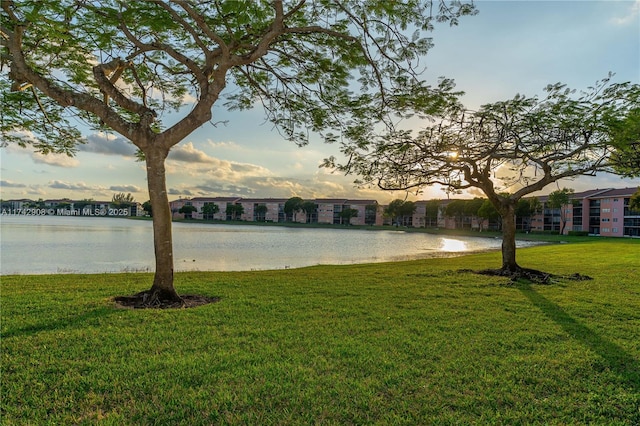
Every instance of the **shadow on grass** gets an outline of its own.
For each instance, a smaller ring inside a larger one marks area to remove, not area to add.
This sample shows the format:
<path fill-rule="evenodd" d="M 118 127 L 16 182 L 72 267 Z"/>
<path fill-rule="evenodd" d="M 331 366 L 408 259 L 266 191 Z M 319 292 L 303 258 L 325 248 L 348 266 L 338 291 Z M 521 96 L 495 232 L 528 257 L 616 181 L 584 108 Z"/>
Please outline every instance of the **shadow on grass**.
<path fill-rule="evenodd" d="M 614 343 L 603 338 L 592 330 L 569 315 L 560 307 L 543 296 L 534 290 L 531 285 L 523 285 L 518 288 L 526 297 L 550 319 L 560 326 L 566 332 L 581 343 L 599 355 L 602 359 L 606 368 L 613 372 L 621 378 L 624 383 L 632 387 L 634 391 L 640 391 L 640 364 L 637 359 L 630 355 L 622 348 Z"/>
<path fill-rule="evenodd" d="M 101 319 L 118 312 L 111 307 L 101 307 L 76 315 L 72 315 L 43 323 L 31 325 L 6 331 L 1 334 L 2 338 L 30 336 L 40 332 L 58 330 L 72 328 L 85 327 L 90 324 L 95 320 Z"/>

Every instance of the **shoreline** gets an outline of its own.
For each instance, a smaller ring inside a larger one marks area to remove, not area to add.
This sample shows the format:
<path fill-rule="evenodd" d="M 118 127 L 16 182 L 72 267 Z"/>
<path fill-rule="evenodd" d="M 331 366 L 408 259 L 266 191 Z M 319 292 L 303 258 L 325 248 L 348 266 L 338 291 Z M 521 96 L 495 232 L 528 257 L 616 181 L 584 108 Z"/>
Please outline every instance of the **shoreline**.
<path fill-rule="evenodd" d="M 499 252 L 499 248 L 482 249 L 465 251 L 433 252 L 426 254 L 417 254 L 414 256 L 408 255 L 377 262 L 373 260 L 361 262 L 356 261 L 352 262 L 338 263 L 319 263 L 297 266 L 287 266 L 272 268 L 258 268 L 231 270 L 203 270 L 193 269 L 181 270 L 175 267 L 180 263 L 174 264 L 174 274 L 191 273 L 237 273 L 250 272 L 294 270 L 319 266 L 326 267 L 356 265 L 373 265 L 383 263 L 393 263 L 417 261 L 432 259 L 446 259 L 455 258 L 484 253 Z M 71 269 L 54 272 L 44 272 L 6 273 L 0 272 L 0 277 L 31 276 L 86 275 L 105 275 L 128 274 L 152 274 L 155 272 L 150 268 L 143 268 L 125 267 L 120 270 L 85 272 Z M 555 244 L 549 243 L 541 242 L 530 247 Z"/>
<path fill-rule="evenodd" d="M 241 221 L 219 221 L 179 219 L 173 219 L 171 223 L 199 224 L 222 225 L 234 226 L 238 225 L 257 226 L 270 226 L 296 228 L 321 229 L 333 229 L 349 231 L 353 230 L 376 231 L 392 231 L 412 233 L 422 233 L 440 236 L 485 238 L 502 239 L 502 231 L 477 231 L 469 229 L 455 229 L 420 227 L 401 227 L 389 225 L 343 225 L 308 223 L 284 222 L 263 222 Z M 555 243 L 562 242 L 562 243 L 610 239 L 615 241 L 621 239 L 620 237 L 582 236 L 578 236 L 560 235 L 556 233 L 538 232 L 530 232 L 516 231 L 516 241 L 526 241 Z M 151 221 L 152 217 L 131 217 L 128 219 L 137 220 L 146 220 Z"/>

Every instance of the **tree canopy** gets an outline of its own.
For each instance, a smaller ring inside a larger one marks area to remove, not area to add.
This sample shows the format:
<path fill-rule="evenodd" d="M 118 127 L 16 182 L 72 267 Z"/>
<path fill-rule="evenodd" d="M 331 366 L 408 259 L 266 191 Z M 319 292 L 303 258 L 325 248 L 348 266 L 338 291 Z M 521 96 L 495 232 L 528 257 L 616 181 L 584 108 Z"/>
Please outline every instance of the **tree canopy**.
<path fill-rule="evenodd" d="M 627 116 L 613 123 L 614 144 L 615 150 L 612 156 L 614 167 L 618 173 L 624 176 L 633 177 L 640 177 L 640 108 L 635 108 L 630 110 Z"/>
<path fill-rule="evenodd" d="M 187 219 L 191 219 L 192 217 L 192 213 L 196 212 L 198 211 L 196 207 L 191 205 L 183 205 L 178 211 L 178 213 L 184 214 L 184 218 Z"/>
<path fill-rule="evenodd" d="M 208 202 L 210 203 L 205 203 L 202 208 L 202 212 L 204 220 L 205 219 L 211 220 L 213 219 L 215 214 L 219 212 L 219 206 L 212 202 Z"/>
<path fill-rule="evenodd" d="M 542 207 L 541 203 L 537 197 L 532 197 L 520 199 L 517 204 L 515 212 L 517 217 L 526 218 L 536 215 L 540 211 Z"/>
<path fill-rule="evenodd" d="M 389 203 L 384 210 L 384 214 L 388 217 L 392 218 L 396 225 L 400 225 L 404 226 L 409 224 L 409 218 L 413 215 L 417 208 L 415 202 L 398 199 L 395 199 Z"/>
<path fill-rule="evenodd" d="M 230 110 L 247 110 L 262 105 L 266 117 L 285 138 L 303 146 L 315 132 L 327 142 L 350 141 L 360 145 L 374 128 L 394 125 L 394 115 L 435 112 L 455 99 L 452 82 L 443 78 L 434 88 L 421 81 L 422 61 L 433 42 L 429 34 L 437 21 L 456 25 L 460 17 L 475 13 L 472 1 L 418 0 L 395 2 L 386 0 L 328 1 L 182 0 L 127 1 L 119 0 L 3 0 L 0 36 L 2 67 L 10 72 L 0 74 L 2 144 L 15 143 L 43 152 L 74 153 L 83 139 L 78 122 L 87 129 L 120 133 L 138 148 L 146 164 L 150 202 L 152 206 L 156 262 L 153 286 L 144 299 L 149 305 L 160 299 L 180 300 L 173 286 L 173 255 L 170 210 L 167 195 L 164 162 L 170 150 L 199 127 L 215 119 L 211 108 L 216 104 Z"/>
<path fill-rule="evenodd" d="M 477 212 L 478 216 L 489 221 L 493 221 L 497 220 L 501 217 L 495 207 L 489 200 L 485 199 L 480 207 Z"/>
<path fill-rule="evenodd" d="M 297 197 L 292 197 L 287 200 L 283 206 L 283 210 L 287 217 L 293 219 L 293 215 L 297 212 L 302 210 L 305 201 L 301 198 L 296 196 Z"/>
<path fill-rule="evenodd" d="M 113 195 L 112 200 L 112 204 L 121 206 L 130 205 L 136 202 L 135 201 L 135 200 L 131 193 L 117 193 Z"/>
<path fill-rule="evenodd" d="M 370 143 L 358 146 L 346 142 L 341 149 L 350 156 L 347 164 L 341 164 L 331 157 L 324 165 L 361 176 L 357 183 L 377 185 L 385 190 L 417 189 L 437 183 L 455 191 L 474 187 L 482 190 L 503 218 L 503 272 L 510 273 L 520 270 L 515 257 L 515 207 L 521 198 L 561 179 L 583 175 L 592 176 L 599 172 L 617 172 L 614 154 L 619 146 L 620 134 L 627 134 L 628 116 L 640 107 L 640 85 L 629 83 L 613 83 L 610 76 L 583 91 L 577 92 L 560 83 L 547 86 L 543 98 L 518 95 L 509 100 L 483 105 L 477 112 L 455 105 L 433 123 L 420 131 L 398 129 L 382 134 L 368 134 Z"/>
<path fill-rule="evenodd" d="M 226 207 L 225 212 L 227 216 L 231 218 L 231 220 L 240 220 L 242 214 L 244 214 L 244 208 L 242 204 L 233 204 L 229 203 Z"/>
<path fill-rule="evenodd" d="M 322 132 L 331 141 L 342 135 L 352 139 L 357 133 L 342 131 L 348 116 L 357 127 L 372 117 L 383 120 L 390 105 L 399 111 L 402 103 L 417 101 L 406 88 L 426 94 L 430 102 L 441 102 L 417 77 L 422 69 L 420 59 L 433 43 L 424 33 L 433 29 L 436 20 L 457 24 L 460 17 L 475 12 L 472 3 L 419 1 L 401 2 L 373 1 L 315 2 L 277 0 L 272 2 L 248 0 L 195 2 L 187 1 L 136 1 L 8 0 L 2 2 L 2 29 L 3 63 L 9 66 L 9 74 L 2 74 L 3 114 L 2 128 L 4 140 L 32 146 L 40 152 L 74 152 L 81 137 L 75 120 L 80 119 L 95 129 L 111 129 L 127 137 L 144 152 L 154 144 L 169 148 L 212 118 L 211 106 L 230 88 L 222 100 L 227 109 L 251 109 L 259 103 L 284 137 L 301 145 L 306 144 L 312 131 Z M 182 120 L 170 122 L 168 113 L 190 104 Z M 30 130 L 30 138 L 24 138 L 23 130 Z M 443 82 L 442 89 L 449 90 L 450 84 Z"/>
<path fill-rule="evenodd" d="M 566 226 L 567 218 L 565 210 L 562 207 L 570 203 L 571 195 L 575 190 L 568 188 L 563 188 L 552 192 L 549 194 L 548 203 L 550 207 L 555 209 L 559 209 L 560 213 L 560 217 L 561 225 L 559 230 L 559 234 L 563 234 L 565 226 Z"/>
<path fill-rule="evenodd" d="M 260 204 L 254 207 L 254 220 L 261 221 L 267 220 L 266 219 L 266 215 L 268 211 L 268 207 L 264 204 Z"/>
<path fill-rule="evenodd" d="M 440 200 L 428 200 L 425 207 L 425 212 L 426 226 L 437 226 L 438 222 L 438 216 L 440 212 Z"/>
<path fill-rule="evenodd" d="M 142 206 L 145 212 L 150 216 L 152 216 L 152 209 L 151 202 L 148 200 L 143 203 Z"/>
<path fill-rule="evenodd" d="M 349 225 L 352 218 L 358 217 L 358 211 L 357 209 L 349 208 L 344 208 L 340 213 L 340 214 L 341 223 L 348 225 Z"/>
<path fill-rule="evenodd" d="M 397 130 L 384 134 L 369 134 L 372 143 L 357 148 L 345 142 L 342 149 L 351 155 L 348 164 L 337 164 L 334 157 L 327 160 L 326 165 L 363 177 L 357 183 L 370 183 L 388 190 L 419 188 L 436 183 L 457 190 L 475 187 L 481 189 L 492 199 L 502 191 L 513 190 L 513 196 L 520 198 L 560 179 L 603 172 L 616 172 L 612 155 L 616 150 L 616 136 L 623 131 L 619 128 L 631 110 L 640 106 L 640 85 L 628 83 L 612 83 L 609 76 L 575 97 L 576 91 L 558 83 L 545 87 L 546 96 L 542 98 L 519 95 L 509 100 L 483 105 L 477 112 L 458 106 L 451 108 L 435 123 L 416 133 L 412 130 Z"/>

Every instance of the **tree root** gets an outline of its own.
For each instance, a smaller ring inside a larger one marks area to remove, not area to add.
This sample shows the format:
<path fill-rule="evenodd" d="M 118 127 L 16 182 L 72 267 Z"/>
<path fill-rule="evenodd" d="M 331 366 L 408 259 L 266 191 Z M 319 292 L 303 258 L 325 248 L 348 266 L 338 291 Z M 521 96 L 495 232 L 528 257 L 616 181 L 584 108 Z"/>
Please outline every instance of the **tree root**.
<path fill-rule="evenodd" d="M 131 296 L 118 296 L 113 299 L 118 307 L 137 309 L 167 309 L 190 308 L 200 306 L 219 301 L 220 297 L 212 297 L 196 295 L 184 295 L 176 297 L 166 295 L 156 290 L 147 290 Z"/>
<path fill-rule="evenodd" d="M 591 277 L 577 273 L 565 276 L 553 274 L 537 270 L 519 267 L 514 270 L 505 268 L 495 269 L 488 269 L 475 272 L 484 275 L 508 277 L 513 282 L 524 279 L 533 283 L 542 284 L 551 284 L 552 282 L 564 279 L 567 280 L 580 281 L 591 280 Z"/>

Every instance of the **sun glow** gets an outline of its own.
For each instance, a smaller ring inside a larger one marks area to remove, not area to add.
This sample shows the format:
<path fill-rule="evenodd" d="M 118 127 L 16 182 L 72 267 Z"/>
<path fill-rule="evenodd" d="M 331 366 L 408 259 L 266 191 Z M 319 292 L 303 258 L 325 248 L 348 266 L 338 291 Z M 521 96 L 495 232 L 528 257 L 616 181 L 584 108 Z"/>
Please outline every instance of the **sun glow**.
<path fill-rule="evenodd" d="M 442 244 L 440 248 L 441 251 L 450 252 L 461 252 L 467 250 L 467 244 L 463 241 L 453 239 L 443 238 L 441 240 Z"/>

